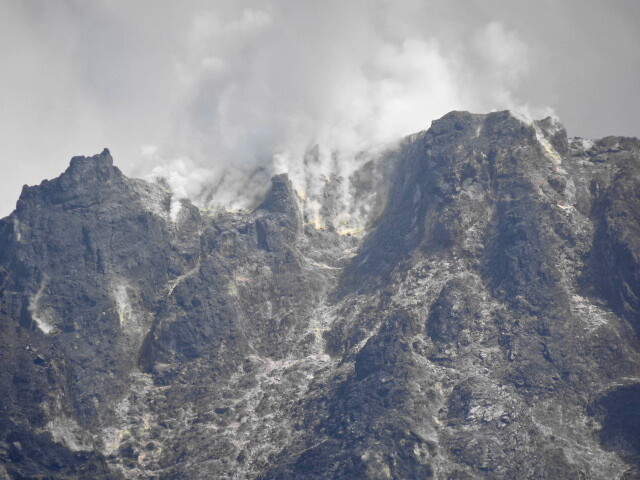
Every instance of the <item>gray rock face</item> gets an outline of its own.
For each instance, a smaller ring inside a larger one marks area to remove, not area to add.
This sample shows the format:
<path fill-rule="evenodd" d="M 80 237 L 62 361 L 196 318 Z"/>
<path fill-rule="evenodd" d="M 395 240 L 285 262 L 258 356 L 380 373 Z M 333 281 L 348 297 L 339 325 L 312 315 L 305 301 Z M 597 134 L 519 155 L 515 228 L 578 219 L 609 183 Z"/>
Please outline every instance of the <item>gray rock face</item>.
<path fill-rule="evenodd" d="M 15 212 L 0 222 L 0 347 L 0 478 L 194 479 L 409 478 L 466 479 L 640 479 L 640 141 L 612 136 L 595 142 L 567 138 L 564 129 L 549 119 L 528 124 L 503 111 L 482 116 L 452 111 L 425 131 L 408 137 L 388 157 L 391 176 L 384 208 L 365 236 L 346 235 L 305 224 L 294 187 L 285 176 L 273 177 L 271 190 L 255 211 L 211 214 L 174 197 L 160 185 L 123 177 L 107 150 L 91 158 L 75 157 L 61 177 L 23 190 Z M 353 177 L 363 199 L 385 182 L 369 179 L 369 167 Z M 331 191 L 322 215 L 331 217 Z"/>

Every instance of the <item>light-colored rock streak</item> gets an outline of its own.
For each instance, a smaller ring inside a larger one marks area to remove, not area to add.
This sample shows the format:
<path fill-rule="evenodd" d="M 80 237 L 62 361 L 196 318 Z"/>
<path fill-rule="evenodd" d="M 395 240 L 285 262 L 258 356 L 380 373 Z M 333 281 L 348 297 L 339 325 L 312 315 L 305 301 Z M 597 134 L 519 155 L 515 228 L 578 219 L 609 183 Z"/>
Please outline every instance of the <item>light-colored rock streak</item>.
<path fill-rule="evenodd" d="M 93 446 L 90 437 L 74 420 L 65 416 L 57 416 L 48 422 L 45 427 L 45 430 L 50 433 L 55 442 L 62 444 L 72 451 L 93 451 Z"/>
<path fill-rule="evenodd" d="M 112 293 L 113 298 L 116 303 L 120 326 L 124 328 L 131 325 L 131 323 L 134 319 L 133 311 L 125 285 L 120 284 L 115 287 Z"/>
<path fill-rule="evenodd" d="M 563 174 L 567 174 L 567 172 L 561 167 L 562 159 L 559 154 L 551 144 L 544 134 L 542 130 L 538 125 L 534 123 L 533 126 L 535 130 L 536 134 L 536 138 L 542 147 L 544 155 L 551 161 L 552 167 L 553 170 Z"/>
<path fill-rule="evenodd" d="M 46 286 L 47 280 L 43 279 L 37 292 L 34 296 L 31 296 L 28 308 L 32 318 L 38 328 L 45 334 L 50 334 L 54 332 L 55 326 L 48 312 L 41 310 L 39 305 L 43 296 Z"/>
<path fill-rule="evenodd" d="M 201 264 L 199 259 L 195 267 L 181 275 L 172 280 L 167 283 L 166 291 L 168 296 L 170 296 L 178 284 L 179 285 L 182 281 L 192 276 L 198 272 Z"/>

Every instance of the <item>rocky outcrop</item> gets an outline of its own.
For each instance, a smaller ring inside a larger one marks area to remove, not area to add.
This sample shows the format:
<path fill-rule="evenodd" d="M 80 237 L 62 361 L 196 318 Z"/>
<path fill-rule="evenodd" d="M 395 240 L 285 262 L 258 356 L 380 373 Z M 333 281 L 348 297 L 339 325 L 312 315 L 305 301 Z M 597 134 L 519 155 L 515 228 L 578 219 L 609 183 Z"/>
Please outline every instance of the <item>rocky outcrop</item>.
<path fill-rule="evenodd" d="M 0 353 L 5 367 L 0 374 L 0 478 L 133 478 L 138 479 L 275 478 L 628 479 L 640 477 L 638 424 L 640 279 L 638 260 L 640 249 L 640 143 L 634 139 L 608 137 L 596 142 L 567 138 L 563 128 L 550 119 L 527 123 L 504 111 L 483 115 L 452 111 L 426 131 L 408 137 L 387 157 L 393 170 L 387 198 L 372 209 L 384 208 L 364 236 L 340 234 L 333 226 L 323 230 L 305 222 L 294 187 L 285 175 L 273 177 L 271 191 L 254 211 L 210 213 L 174 197 L 162 185 L 124 178 L 107 151 L 93 157 L 75 157 L 61 177 L 23 190 L 15 212 L 0 223 Z M 366 200 L 383 182 L 365 178 L 374 171 L 364 169 L 355 196 Z M 331 217 L 330 201 L 321 214 Z"/>

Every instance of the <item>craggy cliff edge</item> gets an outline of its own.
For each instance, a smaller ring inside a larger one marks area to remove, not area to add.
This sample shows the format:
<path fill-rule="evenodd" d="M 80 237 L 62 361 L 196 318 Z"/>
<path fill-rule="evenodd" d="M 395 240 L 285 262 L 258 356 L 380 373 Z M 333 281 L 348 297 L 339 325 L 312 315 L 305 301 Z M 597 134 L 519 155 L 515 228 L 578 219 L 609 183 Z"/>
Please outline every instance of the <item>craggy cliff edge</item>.
<path fill-rule="evenodd" d="M 386 187 L 379 181 L 353 183 L 385 193 L 376 223 L 362 237 L 314 227 L 301 213 L 298 196 L 286 176 L 274 176 L 269 194 L 253 212 L 211 213 L 175 198 L 160 185 L 124 177 L 107 151 L 92 157 L 75 157 L 61 177 L 23 190 L 15 211 L 0 224 L 0 479 L 304 479 L 640 479 L 640 140 L 611 136 L 594 142 L 567 138 L 564 128 L 548 119 L 528 124 L 505 112 L 478 115 L 452 111 L 424 132 L 409 136 L 381 161 L 393 172 Z"/>

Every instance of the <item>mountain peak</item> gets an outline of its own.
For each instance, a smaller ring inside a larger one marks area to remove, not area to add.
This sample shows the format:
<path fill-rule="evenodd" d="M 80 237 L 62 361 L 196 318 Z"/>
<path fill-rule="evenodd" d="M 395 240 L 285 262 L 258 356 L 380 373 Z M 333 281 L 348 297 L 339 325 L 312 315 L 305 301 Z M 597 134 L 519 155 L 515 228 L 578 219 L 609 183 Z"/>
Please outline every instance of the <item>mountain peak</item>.
<path fill-rule="evenodd" d="M 308 201 L 324 201 L 319 225 L 300 215 L 300 200 L 287 175 L 276 175 L 262 203 L 254 211 L 204 212 L 184 201 L 174 216 L 175 198 L 161 185 L 124 178 L 107 150 L 90 157 L 75 157 L 61 177 L 26 189 L 15 215 L 0 222 L 0 402 L 0 477 L 17 478 L 157 478 L 161 480 L 221 478 L 257 479 L 442 478 L 492 479 L 531 478 L 640 478 L 639 380 L 640 256 L 640 151 L 637 140 L 610 138 L 567 148 L 566 131 L 552 119 L 530 122 L 505 111 L 481 114 L 452 111 L 375 162 L 306 193 Z M 339 234 L 341 208 L 334 208 L 340 192 L 376 214 L 363 236 Z M 378 206 L 372 202 L 374 190 L 384 197 Z"/>
<path fill-rule="evenodd" d="M 297 231 L 300 227 L 301 223 L 301 214 L 296 193 L 290 180 L 287 174 L 283 173 L 272 177 L 271 182 L 271 187 L 263 201 L 253 212 L 265 211 L 274 214 L 281 214 L 290 228 Z"/>
<path fill-rule="evenodd" d="M 103 172 L 111 171 L 115 168 L 112 156 L 108 148 L 104 148 L 101 153 L 91 156 L 74 156 L 70 161 L 69 167 L 65 173 L 69 173 L 75 175 L 85 175 L 99 170 Z"/>

